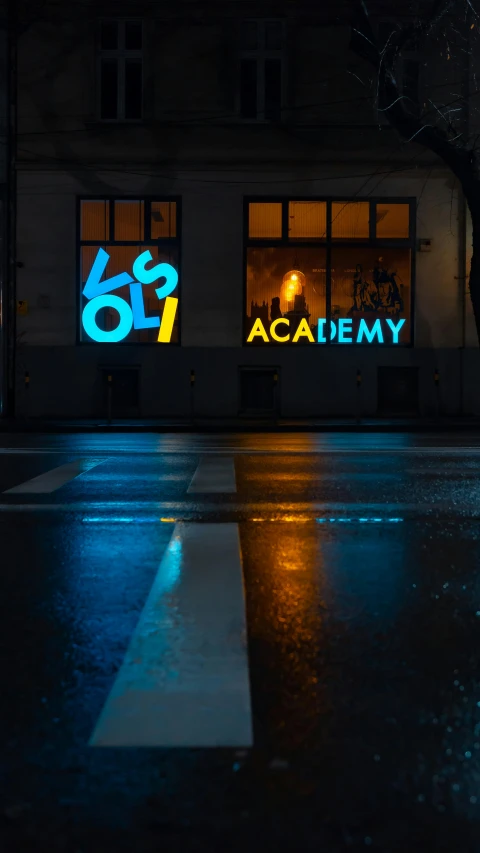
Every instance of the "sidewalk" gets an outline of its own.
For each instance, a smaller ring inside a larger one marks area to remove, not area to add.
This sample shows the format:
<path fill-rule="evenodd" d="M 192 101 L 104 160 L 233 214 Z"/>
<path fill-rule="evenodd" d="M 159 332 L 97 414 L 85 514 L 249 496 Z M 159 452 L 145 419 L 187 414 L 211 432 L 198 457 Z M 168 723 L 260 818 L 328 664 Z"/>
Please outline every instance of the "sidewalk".
<path fill-rule="evenodd" d="M 276 420 L 265 418 L 197 418 L 193 421 L 186 419 L 114 419 L 110 425 L 104 420 L 98 419 L 0 419 L 0 432 L 31 433 L 137 433 L 151 432 L 157 433 L 224 432 L 409 432 L 480 431 L 480 417 L 466 417 L 416 418 L 367 418 L 357 421 L 351 418 L 314 418 L 310 419 L 282 418 Z"/>

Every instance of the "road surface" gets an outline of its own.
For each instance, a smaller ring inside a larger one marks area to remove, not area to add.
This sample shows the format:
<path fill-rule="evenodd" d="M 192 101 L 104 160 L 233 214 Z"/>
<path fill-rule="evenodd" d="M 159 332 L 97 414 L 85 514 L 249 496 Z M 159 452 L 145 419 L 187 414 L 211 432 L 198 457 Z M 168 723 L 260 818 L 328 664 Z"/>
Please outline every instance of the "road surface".
<path fill-rule="evenodd" d="M 480 851 L 480 435 L 264 434 L 240 435 L 0 435 L 0 656 L 2 661 L 0 847 L 4 851 L 76 853 L 258 851 L 456 851 Z"/>

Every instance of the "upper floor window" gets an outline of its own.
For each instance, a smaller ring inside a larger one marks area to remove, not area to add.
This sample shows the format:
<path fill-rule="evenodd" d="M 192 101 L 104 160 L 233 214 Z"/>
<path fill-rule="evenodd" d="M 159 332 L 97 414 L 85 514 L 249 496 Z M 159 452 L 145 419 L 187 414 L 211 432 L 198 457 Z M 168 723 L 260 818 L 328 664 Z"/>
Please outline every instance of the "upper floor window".
<path fill-rule="evenodd" d="M 281 117 L 285 72 L 285 29 L 284 22 L 279 20 L 246 20 L 242 23 L 240 39 L 239 74 L 239 111 L 242 118 L 261 121 L 278 121 Z"/>
<path fill-rule="evenodd" d="M 104 20 L 100 22 L 99 47 L 99 112 L 101 120 L 112 121 L 137 121 L 142 118 L 143 82 L 143 33 L 142 22 L 137 20 Z"/>

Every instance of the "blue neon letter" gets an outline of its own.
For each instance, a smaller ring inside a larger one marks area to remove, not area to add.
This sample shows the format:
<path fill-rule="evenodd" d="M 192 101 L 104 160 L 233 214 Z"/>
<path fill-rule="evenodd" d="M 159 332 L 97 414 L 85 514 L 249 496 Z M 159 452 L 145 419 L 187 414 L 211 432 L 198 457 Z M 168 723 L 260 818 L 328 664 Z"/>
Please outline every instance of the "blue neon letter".
<path fill-rule="evenodd" d="M 338 323 L 339 337 L 338 339 L 340 343 L 352 343 L 352 337 L 346 337 L 345 333 L 351 335 L 352 331 L 352 319 L 348 318 L 343 319 L 339 319 Z"/>
<path fill-rule="evenodd" d="M 398 336 L 399 338 L 399 333 L 404 323 L 406 322 L 404 318 L 398 321 L 396 326 L 393 321 L 388 318 L 386 321 L 392 332 L 393 340 L 393 344 L 399 344 Z"/>
<path fill-rule="evenodd" d="M 324 336 L 324 326 L 326 322 L 325 318 L 321 319 L 320 317 L 317 321 L 318 328 L 317 339 L 317 343 L 327 343 L 326 339 Z M 331 336 L 330 340 L 334 340 L 337 330 L 335 324 L 331 319 Z"/>
<path fill-rule="evenodd" d="M 364 333 L 368 342 L 372 343 L 374 338 L 376 334 L 377 336 L 379 344 L 384 342 L 383 335 L 381 327 L 380 319 L 377 319 L 374 323 L 371 330 L 369 330 L 365 320 L 361 318 L 357 338 L 357 343 L 361 343 Z"/>
<path fill-rule="evenodd" d="M 161 299 L 171 294 L 175 288 L 178 282 L 178 274 L 174 267 L 166 263 L 160 263 L 148 270 L 145 269 L 145 265 L 153 260 L 151 252 L 147 250 L 138 256 L 133 265 L 133 273 L 137 280 L 144 284 L 149 284 L 160 278 L 165 277 L 166 281 L 165 284 L 156 290 L 157 297 Z"/>
<path fill-rule="evenodd" d="M 156 289 L 156 294 L 159 300 L 171 294 L 175 288 L 178 282 L 178 274 L 174 267 L 166 263 L 161 263 L 156 268 L 158 275 L 157 277 L 165 277 L 166 281 L 164 285 Z"/>
<path fill-rule="evenodd" d="M 128 334 L 132 328 L 133 320 L 132 310 L 125 300 L 115 295 L 101 295 L 90 300 L 85 306 L 82 317 L 83 326 L 86 333 L 94 340 L 98 342 L 117 342 L 123 340 Z M 109 331 L 104 331 L 99 328 L 96 322 L 96 315 L 99 309 L 108 307 L 116 309 L 120 316 L 120 322 L 116 329 Z"/>
<path fill-rule="evenodd" d="M 100 282 L 105 270 L 110 256 L 101 247 L 98 251 L 86 282 L 83 293 L 87 299 L 91 299 L 95 297 L 112 291 L 133 281 L 130 275 L 125 272 Z"/>
<path fill-rule="evenodd" d="M 135 329 L 139 329 L 159 327 L 160 325 L 160 319 L 158 316 L 146 317 L 145 314 L 142 286 L 139 282 L 130 284 L 130 292 L 133 315 L 133 324 Z"/>

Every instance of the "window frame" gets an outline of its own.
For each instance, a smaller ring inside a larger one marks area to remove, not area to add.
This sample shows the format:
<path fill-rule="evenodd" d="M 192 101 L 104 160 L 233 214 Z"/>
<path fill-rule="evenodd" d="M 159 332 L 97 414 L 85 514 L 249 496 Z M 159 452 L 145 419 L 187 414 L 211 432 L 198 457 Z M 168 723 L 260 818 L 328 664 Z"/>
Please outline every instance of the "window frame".
<path fill-rule="evenodd" d="M 181 272 L 182 250 L 182 201 L 181 196 L 171 196 L 158 193 L 145 195 L 129 195 L 82 194 L 76 196 L 76 309 L 77 313 L 76 326 L 76 345 L 81 347 L 88 346 L 105 346 L 101 343 L 82 339 L 82 292 L 81 269 L 81 250 L 83 246 L 96 246 L 100 247 L 119 246 L 141 246 L 150 247 L 155 244 L 164 247 L 176 247 L 178 256 L 177 270 L 178 274 L 178 306 L 177 310 L 178 324 L 178 341 L 162 345 L 167 347 L 181 346 L 182 310 L 181 289 L 182 285 Z M 139 201 L 144 203 L 144 239 L 130 241 L 114 239 L 114 203 L 122 201 Z M 109 240 L 81 240 L 81 204 L 85 201 L 103 201 L 109 203 Z M 151 238 L 151 202 L 176 202 L 176 237 Z M 159 341 L 127 341 L 123 340 L 114 344 L 115 347 L 136 347 L 159 346 Z"/>
<path fill-rule="evenodd" d="M 278 347 L 275 343 L 246 342 L 247 272 L 248 248 L 267 248 L 288 247 L 294 249 L 317 247 L 326 251 L 326 307 L 327 331 L 330 327 L 332 296 L 331 263 L 332 249 L 341 247 L 352 248 L 408 248 L 411 253 L 410 308 L 410 338 L 407 343 L 399 344 L 387 343 L 370 345 L 379 347 L 401 349 L 413 348 L 415 344 L 415 295 L 416 273 L 416 214 L 417 198 L 410 196 L 363 196 L 354 197 L 339 195 L 331 196 L 282 196 L 269 195 L 255 196 L 244 196 L 243 223 L 243 291 L 242 324 L 242 347 Z M 288 202 L 326 202 L 326 239 L 292 239 L 288 237 Z M 331 238 L 331 214 L 333 202 L 355 203 L 360 202 L 369 202 L 369 238 L 353 239 Z M 282 203 L 282 238 L 249 238 L 249 204 L 254 202 L 275 203 Z M 394 204 L 409 204 L 409 238 L 376 238 L 375 233 L 376 223 L 374 213 L 377 204 L 383 205 Z M 302 341 L 294 344 L 288 341 L 287 346 L 311 346 L 310 343 Z M 330 339 L 330 335 L 323 346 L 341 346 Z M 362 349 L 366 345 L 353 342 L 348 346 Z"/>
<path fill-rule="evenodd" d="M 144 62 L 144 49 L 145 29 L 143 19 L 134 16 L 117 18 L 109 17 L 102 17 L 98 19 L 97 28 L 97 109 L 97 117 L 100 122 L 108 124 L 124 123 L 129 124 L 142 123 L 145 119 L 144 94 L 145 75 Z M 141 114 L 139 118 L 125 118 L 125 99 L 126 95 L 125 78 L 126 61 L 130 59 L 140 60 L 141 66 Z M 104 118 L 101 113 L 102 67 L 102 60 L 115 60 L 117 67 L 117 118 Z M 125 26 L 128 22 L 140 24 L 142 37 L 142 47 L 138 49 L 125 49 Z M 118 44 L 117 49 L 102 49 L 101 42 L 101 29 L 103 23 L 113 23 L 117 24 Z"/>
<path fill-rule="evenodd" d="M 287 88 L 287 27 L 285 18 L 268 17 L 264 18 L 246 17 L 241 20 L 238 33 L 236 104 L 236 110 L 238 121 L 248 124 L 277 124 L 282 122 L 286 108 L 285 104 Z M 281 71 L 280 95 L 281 99 L 280 108 L 280 116 L 278 120 L 270 119 L 265 116 L 265 63 L 266 59 L 279 59 Z M 241 111 L 241 62 L 246 59 L 255 60 L 257 68 L 257 102 L 256 117 L 243 117 Z M 241 32 L 242 26 L 247 23 L 255 23 L 257 27 L 257 33 L 262 44 L 254 49 L 249 49 L 242 46 L 241 41 Z M 266 49 L 266 25 L 272 23 L 281 24 L 282 36 L 282 47 L 277 49 Z"/>

